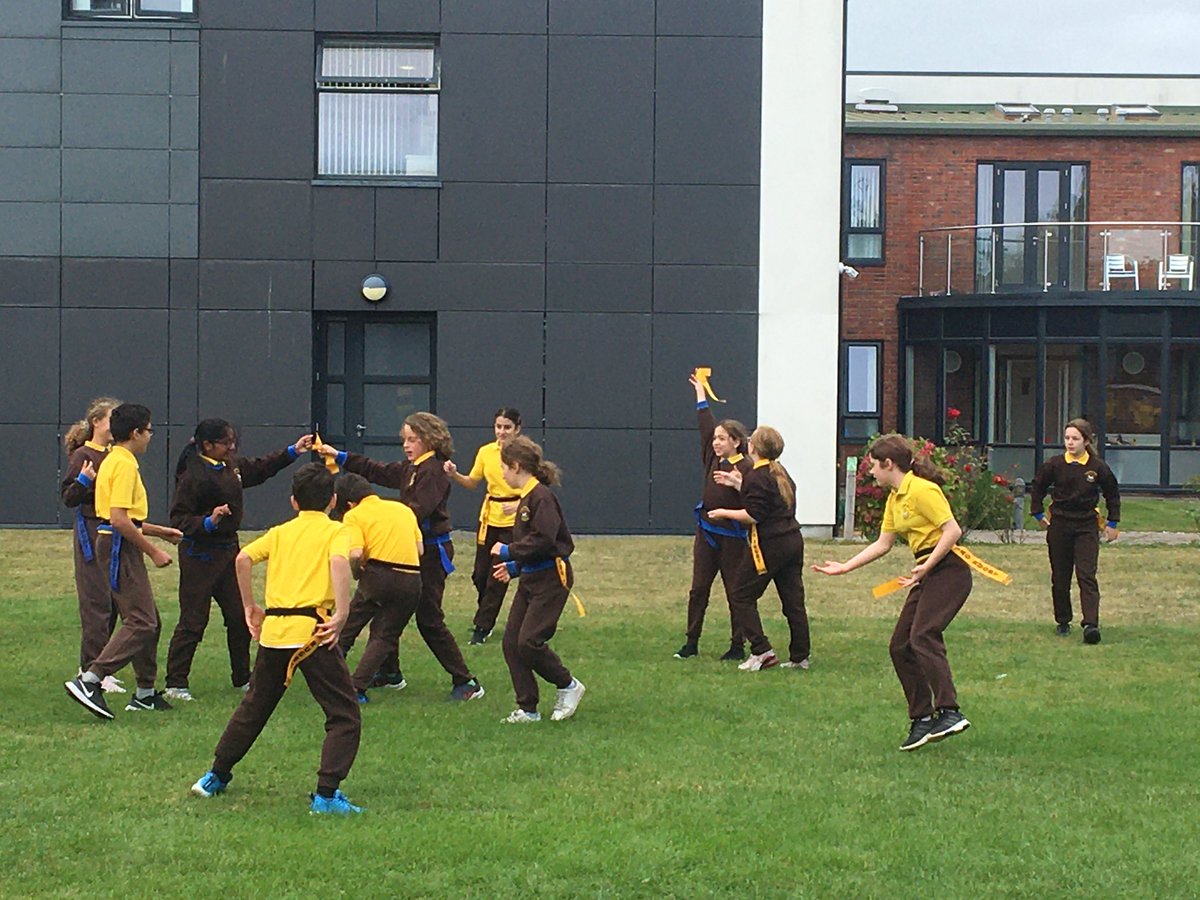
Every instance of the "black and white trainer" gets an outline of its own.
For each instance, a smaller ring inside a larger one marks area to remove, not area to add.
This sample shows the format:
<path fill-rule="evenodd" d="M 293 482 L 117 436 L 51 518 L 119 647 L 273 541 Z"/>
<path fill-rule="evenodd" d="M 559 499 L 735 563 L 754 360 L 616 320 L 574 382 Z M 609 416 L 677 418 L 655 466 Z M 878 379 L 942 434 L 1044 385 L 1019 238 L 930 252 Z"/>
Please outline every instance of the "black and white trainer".
<path fill-rule="evenodd" d="M 961 733 L 969 728 L 971 724 L 959 710 L 949 708 L 941 710 L 933 720 L 928 736 L 928 742 L 935 742 Z"/>
<path fill-rule="evenodd" d="M 114 715 L 107 705 L 101 683 L 84 681 L 80 675 L 64 683 L 67 693 L 77 702 L 101 719 L 110 720 L 114 719 Z"/>
<path fill-rule="evenodd" d="M 934 721 L 933 717 L 912 719 L 910 731 L 907 737 L 898 748 L 903 751 L 914 751 L 928 742 L 930 731 L 933 726 Z"/>
<path fill-rule="evenodd" d="M 163 692 L 160 691 L 146 697 L 139 697 L 135 695 L 128 703 L 125 708 L 126 711 L 165 711 L 173 709 L 164 697 Z"/>

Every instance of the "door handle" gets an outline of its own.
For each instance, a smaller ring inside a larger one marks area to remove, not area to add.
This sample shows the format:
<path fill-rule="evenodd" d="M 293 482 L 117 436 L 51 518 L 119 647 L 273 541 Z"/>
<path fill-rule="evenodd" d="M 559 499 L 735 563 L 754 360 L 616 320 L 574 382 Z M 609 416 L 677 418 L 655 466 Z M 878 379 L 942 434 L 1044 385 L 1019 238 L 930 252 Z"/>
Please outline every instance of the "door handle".
<path fill-rule="evenodd" d="M 366 426 L 363 424 L 356 424 L 355 426 L 356 436 L 361 437 L 365 434 L 366 430 Z"/>

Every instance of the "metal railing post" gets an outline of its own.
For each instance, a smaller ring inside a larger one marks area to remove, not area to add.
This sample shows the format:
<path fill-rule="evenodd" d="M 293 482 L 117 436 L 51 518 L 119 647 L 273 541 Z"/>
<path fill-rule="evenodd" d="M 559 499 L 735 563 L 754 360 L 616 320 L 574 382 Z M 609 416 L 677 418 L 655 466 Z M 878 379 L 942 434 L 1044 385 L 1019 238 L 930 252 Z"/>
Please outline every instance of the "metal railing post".
<path fill-rule="evenodd" d="M 924 233 L 919 236 L 919 296 L 924 296 L 924 260 L 925 238 Z"/>
<path fill-rule="evenodd" d="M 1048 268 L 1048 256 L 1051 234 L 1053 233 L 1048 229 L 1044 232 L 1043 267 L 1043 292 L 1047 291 L 1050 284 L 1050 274 Z"/>
<path fill-rule="evenodd" d="M 994 229 L 991 230 L 991 293 L 996 294 L 997 274 L 997 264 L 998 260 L 997 249 L 997 231 Z"/>
<path fill-rule="evenodd" d="M 946 272 L 946 296 L 950 296 L 952 292 L 951 287 L 952 249 L 952 236 L 953 232 L 947 232 L 947 249 Z"/>

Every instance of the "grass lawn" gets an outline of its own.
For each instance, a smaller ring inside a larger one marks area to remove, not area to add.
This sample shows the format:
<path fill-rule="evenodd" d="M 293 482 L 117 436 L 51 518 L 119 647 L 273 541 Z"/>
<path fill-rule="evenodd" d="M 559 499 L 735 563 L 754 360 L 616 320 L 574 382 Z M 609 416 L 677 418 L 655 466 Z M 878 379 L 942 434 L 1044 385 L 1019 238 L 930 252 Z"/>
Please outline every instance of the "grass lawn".
<path fill-rule="evenodd" d="M 1128 496 L 1121 499 L 1122 517 L 1120 525 L 1122 531 L 1138 531 L 1197 532 L 1200 513 L 1200 498 L 1195 497 L 1179 498 L 1165 498 Z"/>
<path fill-rule="evenodd" d="M 715 600 L 699 658 L 679 662 L 691 542 L 681 538 L 584 538 L 574 558 L 586 619 L 568 608 L 553 644 L 589 689 L 577 716 L 569 722 L 505 727 L 513 699 L 498 640 L 463 651 L 488 692 L 478 703 L 448 704 L 449 681 L 411 627 L 403 642 L 404 692 L 374 691 L 364 714 L 363 744 L 345 792 L 368 811 L 352 821 L 311 818 L 305 812 L 317 765 L 322 718 L 299 677 L 225 795 L 206 801 L 188 795 L 239 697 L 229 685 L 219 614 L 197 656 L 191 685 L 198 701 L 161 714 L 117 712 L 117 721 L 102 724 L 69 699 L 60 685 L 77 667 L 78 625 L 67 532 L 0 531 L 1 597 L 9 623 L 0 633 L 6 747 L 0 758 L 0 896 L 525 897 L 737 896 L 862 897 L 1194 896 L 1200 882 L 1197 648 L 1200 630 L 1195 548 L 1112 545 L 1102 548 L 1103 644 L 1053 638 L 1044 547 L 1009 545 L 976 548 L 1016 579 L 1008 589 L 982 579 L 947 637 L 963 708 L 975 725 L 964 735 L 907 755 L 896 750 L 909 725 L 886 647 L 902 594 L 874 602 L 868 589 L 912 565 L 903 547 L 865 571 L 837 578 L 808 577 L 814 667 L 749 674 L 717 661 L 729 623 L 723 599 Z M 469 633 L 473 598 L 462 570 L 449 580 L 447 619 L 460 639 Z M 153 573 L 165 626 L 159 649 L 160 677 L 176 615 L 174 569 Z M 773 593 L 763 603 L 767 632 L 779 642 L 785 629 Z M 810 543 L 809 560 L 848 557 L 853 547 Z M 459 533 L 460 561 L 467 565 L 470 536 Z"/>

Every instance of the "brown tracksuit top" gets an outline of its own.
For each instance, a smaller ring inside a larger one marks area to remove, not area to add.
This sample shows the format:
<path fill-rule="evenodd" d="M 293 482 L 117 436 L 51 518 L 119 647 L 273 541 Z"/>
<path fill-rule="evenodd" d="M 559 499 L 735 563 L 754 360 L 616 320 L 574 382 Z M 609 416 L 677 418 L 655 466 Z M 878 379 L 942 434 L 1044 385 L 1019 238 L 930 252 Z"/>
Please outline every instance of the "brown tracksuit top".
<path fill-rule="evenodd" d="M 1043 501 L 1048 492 L 1053 502 L 1052 516 L 1068 520 L 1089 520 L 1094 518 L 1100 494 L 1105 498 L 1108 520 L 1115 523 L 1120 521 L 1120 499 L 1117 481 L 1108 465 L 1096 455 L 1089 453 L 1086 464 L 1068 463 L 1062 453 L 1044 462 L 1031 484 L 1031 514 L 1036 516 L 1044 512 Z"/>
<path fill-rule="evenodd" d="M 403 460 L 389 463 L 380 463 L 360 454 L 348 453 L 344 465 L 346 471 L 361 475 L 374 484 L 400 490 L 400 500 L 413 509 L 425 538 L 451 532 L 451 522 L 447 507 L 451 486 L 450 477 L 443 471 L 443 460 L 438 454 L 429 454 L 418 463 Z"/>
<path fill-rule="evenodd" d="M 177 480 L 170 516 L 171 525 L 181 530 L 185 536 L 199 544 L 211 543 L 224 544 L 236 542 L 244 511 L 244 489 L 259 485 L 280 472 L 295 460 L 286 449 L 255 458 L 237 457 L 216 468 L 197 454 L 189 458 L 184 471 Z M 229 505 L 230 515 L 222 518 L 211 532 L 205 529 L 204 521 L 213 509 L 224 504 Z"/>

